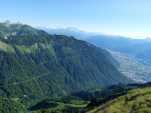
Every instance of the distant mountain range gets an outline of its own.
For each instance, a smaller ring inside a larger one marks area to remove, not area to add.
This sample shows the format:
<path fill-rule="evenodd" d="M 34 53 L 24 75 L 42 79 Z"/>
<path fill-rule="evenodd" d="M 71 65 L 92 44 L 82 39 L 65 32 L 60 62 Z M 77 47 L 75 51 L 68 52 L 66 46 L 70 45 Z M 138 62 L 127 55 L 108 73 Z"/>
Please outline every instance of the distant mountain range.
<path fill-rule="evenodd" d="M 66 28 L 62 28 L 58 29 L 57 28 L 51 29 L 52 28 L 39 27 L 39 29 L 42 29 L 48 33 L 51 34 L 55 35 L 56 34 L 61 35 L 65 35 L 70 37 L 71 36 L 75 37 L 77 39 L 83 39 L 87 38 L 91 36 L 95 36 L 99 34 L 98 33 L 88 32 L 83 31 L 73 27 Z"/>
<path fill-rule="evenodd" d="M 121 37 L 111 37 L 113 36 L 109 37 L 101 36 L 97 35 L 99 36 L 93 36 L 87 39 L 86 40 L 91 43 L 96 45 L 97 46 L 110 49 L 110 50 L 119 52 L 127 54 L 135 57 L 139 59 L 142 59 L 149 62 L 150 64 L 151 54 L 150 55 L 151 47 L 151 39 L 133 39 Z"/>

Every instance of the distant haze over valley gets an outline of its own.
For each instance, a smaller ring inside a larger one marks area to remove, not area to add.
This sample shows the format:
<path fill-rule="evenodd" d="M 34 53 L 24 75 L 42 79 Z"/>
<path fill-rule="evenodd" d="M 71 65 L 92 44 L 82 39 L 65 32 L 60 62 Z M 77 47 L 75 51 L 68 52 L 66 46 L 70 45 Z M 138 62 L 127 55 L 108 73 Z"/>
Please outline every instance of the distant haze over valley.
<path fill-rule="evenodd" d="M 100 35 L 111 36 L 113 38 L 121 37 L 122 38 L 140 39 L 151 39 L 150 36 L 151 35 L 143 35 L 139 33 L 124 33 L 116 32 L 118 33 L 110 32 L 103 32 L 103 29 L 102 31 L 100 30 L 96 30 L 98 31 L 92 30 L 94 29 L 90 30 L 82 29 L 74 27 L 62 27 L 64 28 L 60 27 L 58 28 L 57 26 L 56 28 L 50 27 L 36 27 L 42 29 L 55 34 L 61 34 L 70 35 L 74 35 L 70 33 L 72 32 L 73 34 L 73 32 L 76 33 L 83 33 L 83 35 L 85 34 L 86 36 L 91 35 L 91 36 L 96 35 Z"/>

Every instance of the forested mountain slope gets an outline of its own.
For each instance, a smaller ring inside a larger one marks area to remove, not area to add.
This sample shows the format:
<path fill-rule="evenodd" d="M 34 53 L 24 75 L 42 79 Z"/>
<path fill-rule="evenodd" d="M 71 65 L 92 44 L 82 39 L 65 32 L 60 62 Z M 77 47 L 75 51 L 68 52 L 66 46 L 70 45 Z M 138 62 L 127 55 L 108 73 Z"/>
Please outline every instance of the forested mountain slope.
<path fill-rule="evenodd" d="M 17 24 L 13 24 L 1 23 L 0 26 L 0 88 L 0 95 L 8 97 L 14 97 L 35 100 L 42 98 L 49 97 L 53 98 L 68 94 L 74 92 L 84 90 L 91 88 L 99 88 L 108 86 L 113 84 L 124 83 L 128 83 L 131 81 L 120 73 L 115 66 L 116 62 L 106 50 L 98 48 L 86 42 L 74 39 L 75 38 L 67 38 L 67 36 L 59 35 L 50 35 L 44 32 L 45 31 L 38 30 L 27 25 Z"/>

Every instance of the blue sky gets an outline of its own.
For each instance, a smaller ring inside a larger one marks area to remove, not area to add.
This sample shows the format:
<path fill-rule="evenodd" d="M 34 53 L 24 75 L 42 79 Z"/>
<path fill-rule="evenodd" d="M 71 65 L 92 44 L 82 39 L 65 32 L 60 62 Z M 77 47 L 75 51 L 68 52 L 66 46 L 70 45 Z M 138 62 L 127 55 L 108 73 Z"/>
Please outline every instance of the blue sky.
<path fill-rule="evenodd" d="M 107 34 L 120 35 L 127 36 L 135 38 L 142 38 L 151 37 L 151 0 L 0 0 L 0 21 L 9 20 L 13 22 L 17 22 L 17 21 L 35 26 L 42 26 L 52 28 L 56 28 L 75 27 L 85 31 L 98 32 Z"/>

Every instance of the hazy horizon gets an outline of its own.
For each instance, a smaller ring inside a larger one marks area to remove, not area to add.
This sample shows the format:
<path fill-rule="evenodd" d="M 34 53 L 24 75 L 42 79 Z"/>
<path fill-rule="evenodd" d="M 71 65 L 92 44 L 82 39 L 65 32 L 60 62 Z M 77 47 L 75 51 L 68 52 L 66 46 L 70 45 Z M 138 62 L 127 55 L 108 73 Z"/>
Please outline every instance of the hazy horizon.
<path fill-rule="evenodd" d="M 2 0 L 0 6 L 0 11 L 1 15 L 0 20 L 1 21 L 9 20 L 13 22 L 18 22 L 18 21 L 22 23 L 31 25 L 35 27 L 59 28 L 67 28 L 71 27 L 79 29 L 88 32 L 94 32 L 106 34 L 111 35 L 118 35 L 133 38 L 142 38 L 151 37 L 150 28 L 151 30 L 150 24 L 151 16 L 149 15 L 151 11 L 150 5 L 151 1 L 146 0 L 140 1 L 136 0 L 130 1 L 132 0 L 123 0 L 125 1 L 117 0 L 82 0 L 84 1 L 79 0 L 73 1 L 75 0 L 59 0 L 61 1 L 55 0 L 39 0 L 38 2 L 35 0 L 25 0 L 27 1 L 14 0 L 8 1 L 10 0 Z"/>
<path fill-rule="evenodd" d="M 69 26 L 71 27 L 52 27 L 42 26 L 34 25 L 18 21 L 4 20 L 5 21 L 0 21 L 0 23 L 4 23 L 9 22 L 11 24 L 25 24 L 38 29 L 44 30 L 48 29 L 46 30 L 64 30 L 77 32 L 81 32 L 90 34 L 91 36 L 102 35 L 114 37 L 126 38 L 135 39 L 151 39 L 151 37 L 141 37 L 131 36 L 125 35 L 118 33 L 120 34 L 116 33 L 118 34 L 108 33 L 96 31 L 88 31 L 84 29 L 82 29 L 75 27 Z"/>

